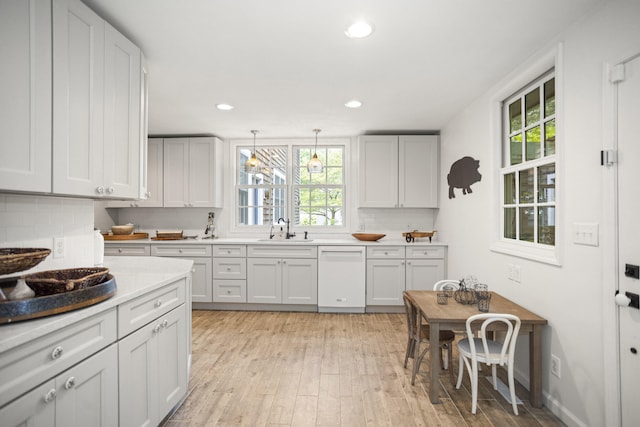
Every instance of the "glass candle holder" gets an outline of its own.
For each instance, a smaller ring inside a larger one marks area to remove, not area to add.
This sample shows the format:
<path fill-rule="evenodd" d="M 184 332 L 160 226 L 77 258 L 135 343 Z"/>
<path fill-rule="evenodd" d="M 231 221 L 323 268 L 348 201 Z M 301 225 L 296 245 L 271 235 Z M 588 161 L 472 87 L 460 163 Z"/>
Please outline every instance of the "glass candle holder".
<path fill-rule="evenodd" d="M 448 297 L 446 293 L 444 292 L 438 292 L 437 295 L 437 303 L 440 304 L 444 305 L 448 304 Z"/>

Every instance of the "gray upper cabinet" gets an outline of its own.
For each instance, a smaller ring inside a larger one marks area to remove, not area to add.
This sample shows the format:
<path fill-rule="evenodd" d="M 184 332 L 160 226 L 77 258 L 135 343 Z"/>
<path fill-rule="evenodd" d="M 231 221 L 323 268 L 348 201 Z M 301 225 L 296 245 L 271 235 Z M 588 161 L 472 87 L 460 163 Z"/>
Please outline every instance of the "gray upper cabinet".
<path fill-rule="evenodd" d="M 54 0 L 53 17 L 53 160 L 53 193 L 92 197 L 127 198 L 139 198 L 141 158 L 141 51 L 79 0 Z"/>
<path fill-rule="evenodd" d="M 142 164 L 146 159 L 146 124 L 144 71 L 141 50 L 128 40 L 79 0 L 3 0 L 0 4 L 0 82 L 0 100 L 2 107 L 0 117 L 0 190 L 46 193 L 97 198 L 137 199 L 145 190 Z"/>
<path fill-rule="evenodd" d="M 359 207 L 388 208 L 438 208 L 439 146 L 439 137 L 435 135 L 368 135 L 359 137 Z"/>
<path fill-rule="evenodd" d="M 51 31 L 51 2 L 36 0 L 1 0 L 0 5 L 0 122 L 0 190 L 40 192 L 51 192 L 51 168 L 52 164 L 51 151 L 51 72 L 52 68 Z"/>

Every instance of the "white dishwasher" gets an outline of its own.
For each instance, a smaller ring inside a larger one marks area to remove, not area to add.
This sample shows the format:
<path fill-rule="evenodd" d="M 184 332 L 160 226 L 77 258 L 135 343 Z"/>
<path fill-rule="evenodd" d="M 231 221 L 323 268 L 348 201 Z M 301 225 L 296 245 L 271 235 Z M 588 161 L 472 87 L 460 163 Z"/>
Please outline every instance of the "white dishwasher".
<path fill-rule="evenodd" d="M 318 312 L 338 312 L 365 313 L 366 271 L 365 246 L 318 246 Z"/>

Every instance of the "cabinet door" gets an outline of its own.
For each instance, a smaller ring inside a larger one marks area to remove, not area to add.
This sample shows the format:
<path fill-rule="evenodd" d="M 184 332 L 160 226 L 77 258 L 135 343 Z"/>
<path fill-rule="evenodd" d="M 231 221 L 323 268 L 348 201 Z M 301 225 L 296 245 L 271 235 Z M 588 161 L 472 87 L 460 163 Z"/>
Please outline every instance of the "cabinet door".
<path fill-rule="evenodd" d="M 399 191 L 398 199 L 399 207 L 414 208 L 433 208 L 438 207 L 438 180 L 439 174 L 438 135 L 421 135 L 419 136 L 399 136 L 399 165 L 398 169 L 399 179 L 398 185 Z"/>
<path fill-rule="evenodd" d="M 156 336 L 160 329 L 158 322 L 152 322 L 119 341 L 118 357 L 119 367 L 118 377 L 119 381 L 119 425 L 123 427 L 128 426 L 156 426 L 160 422 L 157 418 L 158 410 L 158 360 Z"/>
<path fill-rule="evenodd" d="M 159 402 L 158 407 L 160 421 L 187 393 L 187 344 L 184 306 L 180 306 L 158 320 L 162 328 L 157 335 L 158 370 L 156 374 L 158 383 L 157 389 Z"/>
<path fill-rule="evenodd" d="M 106 191 L 106 196 L 124 198 L 137 199 L 139 195 L 141 156 L 140 124 L 141 102 L 140 92 L 141 84 L 141 50 L 106 22 L 104 48 L 105 55 L 104 93 L 104 148 L 103 152 L 104 174 L 103 180 Z"/>
<path fill-rule="evenodd" d="M 190 207 L 210 207 L 219 206 L 220 204 L 216 205 L 215 176 L 216 172 L 215 159 L 216 144 L 213 138 L 191 138 L 189 141 L 189 166 L 188 170 L 189 192 L 188 202 Z"/>
<path fill-rule="evenodd" d="M 367 305 L 403 305 L 402 293 L 405 289 L 405 263 L 403 259 L 378 259 L 374 260 L 367 260 L 367 295 L 366 299 Z"/>
<path fill-rule="evenodd" d="M 56 401 L 56 425 L 68 427 L 99 426 L 106 427 L 118 425 L 118 372 L 117 345 L 114 344 L 65 372 L 56 379 L 57 396 Z"/>
<path fill-rule="evenodd" d="M 142 207 L 162 207 L 163 203 L 163 138 L 149 138 L 147 145 L 146 181 L 146 199 L 140 200 L 137 204 Z"/>
<path fill-rule="evenodd" d="M 52 163 L 51 138 L 51 69 L 52 54 L 51 45 L 51 3 L 38 0 L 1 0 L 0 5 L 0 56 L 2 63 L 0 67 L 0 152 L 0 189 L 22 191 L 51 192 L 51 167 Z"/>
<path fill-rule="evenodd" d="M 88 196 L 101 196 L 106 193 L 103 181 L 103 142 L 104 48 L 104 21 L 79 0 L 53 0 L 53 100 L 53 193 Z"/>
<path fill-rule="evenodd" d="M 318 282 L 317 259 L 284 259 L 282 262 L 282 302 L 286 304 L 307 304 L 316 305 L 318 300 L 317 295 Z"/>
<path fill-rule="evenodd" d="M 397 207 L 398 201 L 398 136 L 360 136 L 359 141 L 359 207 Z"/>
<path fill-rule="evenodd" d="M 281 259 L 264 258 L 247 258 L 247 302 L 252 303 L 275 303 L 280 304 L 282 301 L 282 288 L 281 284 L 282 270 L 282 263 Z"/>
<path fill-rule="evenodd" d="M 432 290 L 434 285 L 437 281 L 445 279 L 444 266 L 444 259 L 415 259 L 411 260 L 407 260 L 406 273 L 406 290 Z"/>
<path fill-rule="evenodd" d="M 164 178 L 163 203 L 164 207 L 184 207 L 188 206 L 188 175 L 187 171 L 189 167 L 189 140 L 186 138 L 172 138 L 164 140 L 164 154 L 163 158 Z"/>
<path fill-rule="evenodd" d="M 53 379 L 41 385 L 0 409 L 0 420 L 2 420 L 2 425 L 8 427 L 49 427 L 55 424 L 55 396 L 56 392 L 55 383 Z"/>
<path fill-rule="evenodd" d="M 212 302 L 212 291 L 213 287 L 212 276 L 212 258 L 188 258 L 194 261 L 192 269 L 192 293 L 191 298 L 192 302 Z"/>

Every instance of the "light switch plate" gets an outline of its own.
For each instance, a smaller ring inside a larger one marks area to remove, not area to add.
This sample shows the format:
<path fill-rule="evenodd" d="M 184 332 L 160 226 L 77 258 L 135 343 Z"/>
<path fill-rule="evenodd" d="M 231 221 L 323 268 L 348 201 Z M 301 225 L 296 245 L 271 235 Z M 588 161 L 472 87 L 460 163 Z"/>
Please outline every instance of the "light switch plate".
<path fill-rule="evenodd" d="M 576 244 L 594 246 L 599 246 L 599 227 L 598 223 L 574 223 L 574 229 L 573 233 L 574 237 L 573 241 Z"/>

